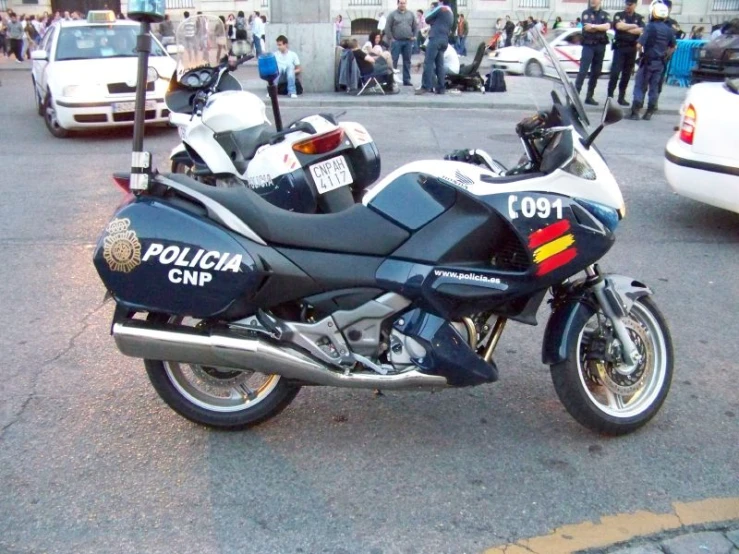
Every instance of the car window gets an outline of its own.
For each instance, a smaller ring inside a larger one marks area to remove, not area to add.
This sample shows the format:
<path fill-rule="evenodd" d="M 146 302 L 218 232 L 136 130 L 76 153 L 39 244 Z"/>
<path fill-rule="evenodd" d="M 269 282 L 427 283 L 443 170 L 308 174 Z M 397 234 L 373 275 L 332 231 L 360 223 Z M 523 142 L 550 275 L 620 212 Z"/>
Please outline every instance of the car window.
<path fill-rule="evenodd" d="M 547 33 L 546 38 L 547 42 L 551 43 L 560 38 L 564 34 L 568 32 L 568 28 L 559 28 L 551 31 Z"/>
<path fill-rule="evenodd" d="M 570 35 L 564 39 L 565 42 L 570 45 L 581 45 L 583 40 L 582 34 L 579 32 L 575 32 Z"/>
<path fill-rule="evenodd" d="M 61 29 L 56 49 L 56 61 L 91 59 L 137 57 L 135 46 L 138 26 L 99 26 L 67 27 Z M 153 42 L 151 56 L 162 56 L 166 54 L 158 44 Z"/>
<path fill-rule="evenodd" d="M 51 48 L 53 43 L 53 39 L 56 33 L 57 29 L 56 27 L 50 27 L 44 35 L 41 45 L 41 48 L 47 52 L 47 56 L 50 57 L 51 53 Z"/>

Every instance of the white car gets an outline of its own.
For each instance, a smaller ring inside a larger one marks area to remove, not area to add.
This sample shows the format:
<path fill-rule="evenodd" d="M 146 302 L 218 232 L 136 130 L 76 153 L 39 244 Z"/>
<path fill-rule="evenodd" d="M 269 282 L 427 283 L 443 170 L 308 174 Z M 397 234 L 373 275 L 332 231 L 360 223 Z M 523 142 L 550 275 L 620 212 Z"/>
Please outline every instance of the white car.
<path fill-rule="evenodd" d="M 700 83 L 691 87 L 681 109 L 681 120 L 679 129 L 667 144 L 665 152 L 665 174 L 670 187 L 678 194 L 721 208 L 739 213 L 739 125 L 739 78 L 722 83 Z"/>
<path fill-rule="evenodd" d="M 112 13 L 100 23 L 100 12 L 90 12 L 88 20 L 60 21 L 51 26 L 45 34 L 39 49 L 32 52 L 32 75 L 34 94 L 38 114 L 44 117 L 48 130 L 56 137 L 66 137 L 69 130 L 132 125 L 134 118 L 134 107 L 137 73 L 136 38 L 141 25 L 133 21 L 116 20 Z M 170 57 L 158 41 L 153 37 L 147 88 L 146 123 L 167 123 L 169 113 L 164 103 L 164 95 L 170 78 L 176 68 L 176 61 Z"/>
<path fill-rule="evenodd" d="M 493 68 L 500 69 L 512 74 L 540 77 L 544 75 L 546 67 L 548 72 L 551 66 L 542 51 L 526 46 L 512 46 L 499 49 L 489 55 Z M 576 74 L 579 70 L 582 51 L 582 30 L 578 28 L 560 28 L 549 31 L 544 38 L 557 54 L 560 62 L 567 73 Z M 613 55 L 611 47 L 607 45 L 601 72 L 602 75 L 610 72 Z M 608 31 L 609 43 L 614 37 L 613 31 Z"/>

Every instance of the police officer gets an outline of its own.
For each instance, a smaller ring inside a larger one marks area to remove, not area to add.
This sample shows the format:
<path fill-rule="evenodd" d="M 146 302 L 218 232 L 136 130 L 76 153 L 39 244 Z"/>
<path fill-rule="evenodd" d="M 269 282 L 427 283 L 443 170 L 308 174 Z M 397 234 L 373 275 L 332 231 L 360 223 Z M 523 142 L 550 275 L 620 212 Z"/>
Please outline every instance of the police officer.
<path fill-rule="evenodd" d="M 601 9 L 601 0 L 590 0 L 591 6 L 582 13 L 583 45 L 579 69 L 575 84 L 579 95 L 589 68 L 590 74 L 585 104 L 598 105 L 593 97 L 597 81 L 600 75 L 608 41 L 607 32 L 611 26 L 608 13 Z"/>
<path fill-rule="evenodd" d="M 625 100 L 625 95 L 631 74 L 635 66 L 638 40 L 643 31 L 644 23 L 643 17 L 635 11 L 636 0 L 625 0 L 626 6 L 624 11 L 616 13 L 613 18 L 613 25 L 616 32 L 613 47 L 614 52 L 608 87 L 608 97 L 612 99 L 620 77 L 618 103 L 623 106 L 630 106 L 629 102 Z"/>
<path fill-rule="evenodd" d="M 643 105 L 645 93 L 648 86 L 648 108 L 642 119 L 649 120 L 654 113 L 659 95 L 663 71 L 668 59 L 675 47 L 676 43 L 674 30 L 664 23 L 669 13 L 668 7 L 661 3 L 653 3 L 651 9 L 652 20 L 645 28 L 643 34 L 639 37 L 637 49 L 641 52 L 639 67 L 634 85 L 632 109 L 630 119 L 639 119 L 639 112 Z"/>

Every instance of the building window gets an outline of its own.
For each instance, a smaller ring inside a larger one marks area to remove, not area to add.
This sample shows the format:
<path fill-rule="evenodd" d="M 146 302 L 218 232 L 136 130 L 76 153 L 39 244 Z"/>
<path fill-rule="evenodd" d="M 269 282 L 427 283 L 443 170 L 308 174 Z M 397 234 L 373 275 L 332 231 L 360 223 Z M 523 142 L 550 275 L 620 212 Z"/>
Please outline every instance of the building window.
<path fill-rule="evenodd" d="M 7 12 L 7 0 L 0 0 L 0 11 L 5 12 Z"/>
<path fill-rule="evenodd" d="M 166 5 L 167 9 L 181 9 L 194 8 L 194 0 L 166 0 Z"/>
<path fill-rule="evenodd" d="M 718 11 L 722 12 L 727 11 L 739 11 L 739 0 L 713 0 L 713 11 Z"/>
<path fill-rule="evenodd" d="M 368 36 L 370 32 L 371 32 L 377 29 L 378 20 L 367 18 L 361 19 L 355 19 L 351 21 L 351 35 L 361 35 Z"/>
<path fill-rule="evenodd" d="M 457 6 L 460 7 L 467 7 L 468 5 L 468 0 L 457 0 Z"/>
<path fill-rule="evenodd" d="M 40 2 L 37 0 L 22 0 L 22 2 L 24 5 L 27 4 L 37 4 Z"/>
<path fill-rule="evenodd" d="M 364 6 L 382 6 L 382 0 L 349 0 L 349 7 Z"/>
<path fill-rule="evenodd" d="M 519 0 L 519 8 L 524 9 L 549 9 L 550 4 L 549 0 Z"/>

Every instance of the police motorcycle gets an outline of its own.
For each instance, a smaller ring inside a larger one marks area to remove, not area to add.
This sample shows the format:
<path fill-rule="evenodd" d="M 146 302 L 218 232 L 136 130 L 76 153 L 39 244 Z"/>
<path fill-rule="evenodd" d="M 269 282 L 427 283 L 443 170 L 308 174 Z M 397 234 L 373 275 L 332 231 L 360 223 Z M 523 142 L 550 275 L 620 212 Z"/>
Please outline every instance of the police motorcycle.
<path fill-rule="evenodd" d="M 95 268 L 116 306 L 110 331 L 121 354 L 142 359 L 150 381 L 161 398 L 177 413 L 199 424 L 222 429 L 243 429 L 278 415 L 305 385 L 390 390 L 479 386 L 499 380 L 494 354 L 508 320 L 535 326 L 539 307 L 549 292 L 550 311 L 543 340 L 542 359 L 550 368 L 555 391 L 572 418 L 595 432 L 613 435 L 629 434 L 649 421 L 661 408 L 671 384 L 674 354 L 669 329 L 646 284 L 629 276 L 603 272 L 597 263 L 611 248 L 625 208 L 619 187 L 593 142 L 604 127 L 623 118 L 620 108 L 607 102 L 600 125 L 592 131 L 581 101 L 550 48 L 536 32 L 552 63 L 544 72 L 556 80 L 550 106 L 523 119 L 515 129 L 526 156 L 509 170 L 478 151 L 456 151 L 449 160 L 408 162 L 384 178 L 355 205 L 339 213 L 311 215 L 281 210 L 250 189 L 210 187 L 182 174 L 161 175 L 148 166 L 142 135 L 135 135 L 130 193 L 104 229 L 94 252 Z M 143 95 L 137 121 L 143 130 Z"/>
<path fill-rule="evenodd" d="M 239 60 L 230 64 L 223 56 L 229 51 L 220 37 L 225 38 L 222 20 L 201 15 L 188 18 L 177 27 L 178 72 L 172 78 L 165 100 L 170 111 L 170 123 L 178 127 L 182 142 L 173 149 L 170 156 L 173 172 L 187 174 L 206 184 L 223 187 L 247 185 L 269 202 L 279 207 L 303 213 L 330 213 L 349 208 L 380 175 L 380 157 L 372 137 L 361 124 L 354 122 L 338 122 L 332 114 L 323 114 L 304 117 L 282 128 L 276 94 L 271 94 L 275 128 L 268 119 L 264 102 L 253 93 L 245 91 L 231 73 L 236 65 L 253 58 L 244 40 L 231 43 L 230 53 Z M 196 37 L 207 34 L 207 43 Z"/>

